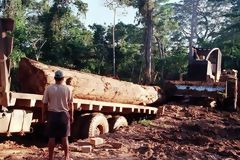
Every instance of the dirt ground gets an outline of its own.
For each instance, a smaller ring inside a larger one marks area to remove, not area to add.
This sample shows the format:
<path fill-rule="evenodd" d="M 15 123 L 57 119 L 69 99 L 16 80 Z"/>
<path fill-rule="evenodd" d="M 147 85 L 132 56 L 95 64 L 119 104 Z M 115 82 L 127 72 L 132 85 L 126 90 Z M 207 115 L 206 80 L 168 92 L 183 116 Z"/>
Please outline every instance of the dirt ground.
<path fill-rule="evenodd" d="M 83 153 L 81 150 L 81 146 L 88 143 L 88 139 L 76 141 L 70 144 L 71 158 L 75 160 L 84 159 L 112 159 L 116 160 L 127 159 L 193 159 L 212 159 L 210 160 L 223 159 L 227 160 L 236 159 L 240 159 L 240 113 L 235 113 L 221 112 L 199 106 L 179 106 L 171 104 L 173 105 L 165 105 L 165 111 L 164 115 L 158 115 L 158 118 L 152 121 L 146 120 L 135 122 L 128 127 L 122 128 L 114 133 L 110 133 L 100 136 L 104 139 L 105 143 L 98 146 L 94 147 L 91 153 Z M 47 141 L 45 138 L 38 137 L 32 136 L 3 138 L 0 139 L 0 160 L 16 160 L 20 159 L 31 160 L 42 160 L 47 158 L 47 149 L 46 145 Z M 55 160 L 61 160 L 63 157 L 63 152 L 59 144 L 55 150 Z"/>

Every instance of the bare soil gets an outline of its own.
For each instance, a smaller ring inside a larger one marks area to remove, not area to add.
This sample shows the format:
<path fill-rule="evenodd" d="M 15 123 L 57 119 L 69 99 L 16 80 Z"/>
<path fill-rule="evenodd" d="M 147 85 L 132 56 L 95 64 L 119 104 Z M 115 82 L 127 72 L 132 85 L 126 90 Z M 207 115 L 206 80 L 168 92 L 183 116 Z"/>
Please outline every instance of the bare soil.
<path fill-rule="evenodd" d="M 222 112 L 199 106 L 180 106 L 172 104 L 173 105 L 165 105 L 165 111 L 164 115 L 159 115 L 155 120 L 149 121 L 134 122 L 130 126 L 120 129 L 114 133 L 110 133 L 99 136 L 105 140 L 105 143 L 98 146 L 94 147 L 91 153 L 83 153 L 81 150 L 81 146 L 88 143 L 88 139 L 71 142 L 70 146 L 71 154 L 71 158 L 75 160 L 82 159 L 145 159 L 210 159 L 214 160 L 219 159 L 224 159 L 228 160 L 235 159 L 240 159 L 240 114 L 236 113 Z M 31 135 L 22 137 L 14 136 L 9 138 L 3 137 L 0 140 L 0 160 L 18 160 L 22 159 L 29 160 L 40 160 L 47 159 L 47 139 Z M 63 159 L 63 152 L 60 145 L 58 144 L 55 150 L 55 159 L 59 160 Z M 119 146 L 114 145 L 115 142 Z"/>

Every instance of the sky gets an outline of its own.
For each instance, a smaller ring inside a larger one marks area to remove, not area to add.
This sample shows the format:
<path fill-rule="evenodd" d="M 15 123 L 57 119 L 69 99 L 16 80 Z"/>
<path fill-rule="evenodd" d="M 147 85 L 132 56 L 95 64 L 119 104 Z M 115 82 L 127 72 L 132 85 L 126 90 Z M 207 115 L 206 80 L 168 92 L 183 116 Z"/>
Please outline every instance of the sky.
<path fill-rule="evenodd" d="M 88 3 L 88 11 L 85 18 L 84 16 L 82 19 L 82 21 L 87 25 L 85 26 L 91 25 L 94 23 L 104 25 L 112 25 L 113 23 L 113 11 L 104 6 L 104 0 L 83 0 L 83 2 Z M 137 9 L 131 8 L 133 7 L 129 7 L 127 8 L 117 8 L 116 13 L 116 23 L 120 22 L 121 21 L 125 23 L 126 24 L 134 24 L 134 19 Z M 170 2 L 176 2 L 180 0 L 178 0 L 170 0 Z"/>

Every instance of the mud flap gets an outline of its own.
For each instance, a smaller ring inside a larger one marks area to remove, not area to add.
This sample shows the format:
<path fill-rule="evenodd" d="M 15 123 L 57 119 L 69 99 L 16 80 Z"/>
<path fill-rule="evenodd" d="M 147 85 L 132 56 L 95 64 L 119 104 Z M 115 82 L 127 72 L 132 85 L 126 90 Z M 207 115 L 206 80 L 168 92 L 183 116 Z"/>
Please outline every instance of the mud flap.
<path fill-rule="evenodd" d="M 237 106 L 237 95 L 238 97 L 237 93 L 238 95 L 237 90 L 238 90 L 237 86 L 238 88 L 237 82 L 238 82 L 237 78 L 231 78 L 233 79 L 228 79 L 227 83 L 226 81 L 227 85 L 226 84 L 227 88 L 227 97 L 225 101 L 226 101 L 225 104 L 226 102 L 225 106 L 227 107 L 226 109 L 230 111 L 237 111 L 238 107 Z"/>
<path fill-rule="evenodd" d="M 0 133 L 7 133 L 8 131 L 10 121 L 11 117 L 11 114 L 13 113 L 4 112 L 2 113 L 0 113 Z"/>
<path fill-rule="evenodd" d="M 9 133 L 7 134 L 14 133 L 19 133 L 30 132 L 30 128 L 32 120 L 33 114 L 31 111 L 28 111 L 16 109 L 11 112 L 2 113 L 0 116 L 0 133 Z"/>

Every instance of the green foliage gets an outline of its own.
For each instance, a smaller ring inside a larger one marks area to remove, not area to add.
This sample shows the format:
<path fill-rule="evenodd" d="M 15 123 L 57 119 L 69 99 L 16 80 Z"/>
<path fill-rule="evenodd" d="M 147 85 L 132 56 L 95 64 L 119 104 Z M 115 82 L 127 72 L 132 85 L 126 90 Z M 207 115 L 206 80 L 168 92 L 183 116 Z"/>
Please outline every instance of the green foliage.
<path fill-rule="evenodd" d="M 107 42 L 106 41 L 106 32 L 107 32 L 105 27 L 104 27 L 100 25 L 94 24 L 91 26 L 90 27 L 94 33 L 93 34 L 93 43 L 92 47 L 93 51 L 95 54 L 96 62 L 96 66 L 95 73 L 102 74 L 110 74 L 112 70 L 112 63 L 111 65 L 112 60 L 111 59 L 107 60 L 108 59 L 109 51 L 109 46 Z"/>
<path fill-rule="evenodd" d="M 172 52 L 173 54 L 167 56 L 163 59 L 156 59 L 156 62 L 155 62 L 157 70 L 162 73 L 159 81 L 162 82 L 163 79 L 174 79 L 178 78 L 180 74 L 185 72 L 187 71 L 188 59 L 186 50 L 182 49 L 184 48 L 179 48 L 177 49 L 173 49 Z"/>
<path fill-rule="evenodd" d="M 199 4 L 196 11 L 197 12 L 196 23 L 196 31 L 194 31 L 195 36 L 193 37 L 194 43 L 195 46 L 202 47 L 204 48 L 210 45 L 207 44 L 211 44 L 218 34 L 218 33 L 221 28 L 226 22 L 227 18 L 223 16 L 229 11 L 229 8 L 227 4 L 219 1 L 203 0 L 193 0 L 185 1 L 187 0 L 183 0 L 179 3 L 175 4 L 173 4 L 173 6 L 175 13 L 174 17 L 175 19 L 178 23 L 183 36 L 188 40 L 188 39 L 191 35 L 191 24 L 193 11 L 192 8 L 194 2 L 199 1 Z"/>
<path fill-rule="evenodd" d="M 144 119 L 139 121 L 138 120 L 138 124 L 140 124 L 144 126 L 151 126 L 152 124 L 151 120 L 148 120 Z"/>
<path fill-rule="evenodd" d="M 80 21 L 80 16 L 85 15 L 88 9 L 88 5 L 80 0 L 73 0 L 62 3 L 58 0 L 49 1 L 47 0 L 33 0 L 23 1 L 13 0 L 8 2 L 5 8 L 1 8 L 4 17 L 11 17 L 15 19 L 14 42 L 14 48 L 11 57 L 14 67 L 17 67 L 21 57 L 26 56 L 48 64 L 56 65 L 98 74 L 111 76 L 113 68 L 112 35 L 113 26 L 104 26 L 96 24 L 89 26 L 90 30 Z M 192 1 L 182 1 L 181 3 L 167 4 L 168 0 L 146 1 L 142 0 L 124 1 L 112 0 L 120 7 L 132 6 L 138 9 L 137 19 L 141 25 L 125 24 L 120 22 L 115 25 L 116 69 L 117 76 L 121 79 L 138 83 L 142 83 L 146 64 L 145 56 L 146 38 L 146 29 L 151 22 L 153 35 L 148 35 L 152 41 L 151 47 L 152 69 L 153 82 L 158 85 L 163 79 L 178 75 L 185 72 L 188 64 L 187 59 L 187 48 L 185 47 L 188 43 L 190 27 L 190 20 L 192 12 L 189 10 Z M 224 68 L 231 68 L 240 69 L 240 0 L 200 0 L 198 8 L 198 22 L 197 33 L 195 38 L 197 46 L 211 48 L 218 47 L 222 50 L 223 56 Z"/>
<path fill-rule="evenodd" d="M 54 1 L 51 7 L 45 7 L 41 15 L 38 16 L 38 18 L 41 23 L 43 27 L 43 34 L 42 32 L 43 38 L 46 43 L 42 47 L 41 53 L 42 52 L 41 56 L 42 60 L 48 63 L 56 65 L 60 65 L 64 67 L 69 67 L 77 69 L 84 67 L 85 62 L 82 58 L 86 53 L 89 49 L 88 45 L 90 45 L 92 41 L 91 33 L 84 28 L 82 24 L 74 14 L 69 4 L 64 5 L 59 3 L 59 1 Z M 78 16 L 82 12 L 87 11 L 87 5 L 81 1 L 77 0 L 70 2 L 77 7 L 78 11 Z"/>
<path fill-rule="evenodd" d="M 142 36 L 143 32 L 143 29 L 130 24 L 126 25 L 120 22 L 115 26 L 116 32 L 115 38 L 116 48 L 116 65 L 117 75 L 122 79 L 130 81 L 137 82 L 139 81 L 139 77 L 141 66 L 140 68 L 142 61 L 141 50 L 143 42 Z M 112 34 L 111 29 L 113 28 L 109 28 L 107 33 L 106 36 L 106 41 L 111 41 Z M 112 55 L 110 54 L 109 59 L 110 60 L 112 59 Z"/>
<path fill-rule="evenodd" d="M 142 58 L 140 54 L 139 55 L 139 51 L 141 47 L 139 44 L 130 44 L 124 43 L 122 44 L 121 45 L 120 52 L 122 55 L 122 57 L 118 56 L 117 62 L 118 66 L 118 74 L 121 79 L 129 81 L 138 82 L 139 80 L 138 78 L 141 71 L 139 66 L 141 66 L 142 60 Z"/>
<path fill-rule="evenodd" d="M 170 33 L 178 28 L 176 21 L 174 21 L 173 17 L 172 19 L 173 15 L 173 11 L 170 5 L 166 4 L 168 5 L 160 5 L 156 10 L 156 12 L 154 16 L 155 24 L 155 35 L 162 39 L 162 43 L 166 44 L 169 41 L 167 37 Z"/>
<path fill-rule="evenodd" d="M 25 7 L 20 1 L 14 0 L 12 1 L 7 1 L 6 4 L 6 8 L 4 8 L 3 16 L 5 17 L 12 18 L 15 20 L 15 29 L 13 33 L 14 41 L 14 47 L 13 52 L 10 56 L 13 66 L 13 67 L 17 67 L 19 62 L 21 58 L 25 56 L 25 52 L 28 52 L 27 46 L 27 42 L 29 38 L 28 32 L 27 19 L 26 15 Z"/>
<path fill-rule="evenodd" d="M 87 9 L 88 7 L 87 3 L 83 3 L 83 1 L 79 0 L 74 0 L 76 1 L 72 1 L 70 2 L 74 4 L 73 5 L 77 8 L 77 14 L 79 15 L 84 14 L 85 16 L 85 13 L 89 10 Z"/>
<path fill-rule="evenodd" d="M 21 51 L 17 49 L 14 49 L 11 55 L 10 56 L 12 62 L 12 66 L 14 67 L 18 67 L 18 63 L 20 62 L 21 58 L 25 57 L 25 54 Z"/>
<path fill-rule="evenodd" d="M 228 13 L 224 15 L 228 20 L 219 32 L 219 34 L 214 41 L 214 45 L 218 47 L 222 50 L 223 56 L 224 68 L 228 68 L 232 69 L 233 68 L 239 70 L 240 70 L 240 63 L 239 65 L 240 57 L 240 1 L 238 0 L 229 0 L 229 4 L 231 4 L 232 5 L 229 12 Z"/>

